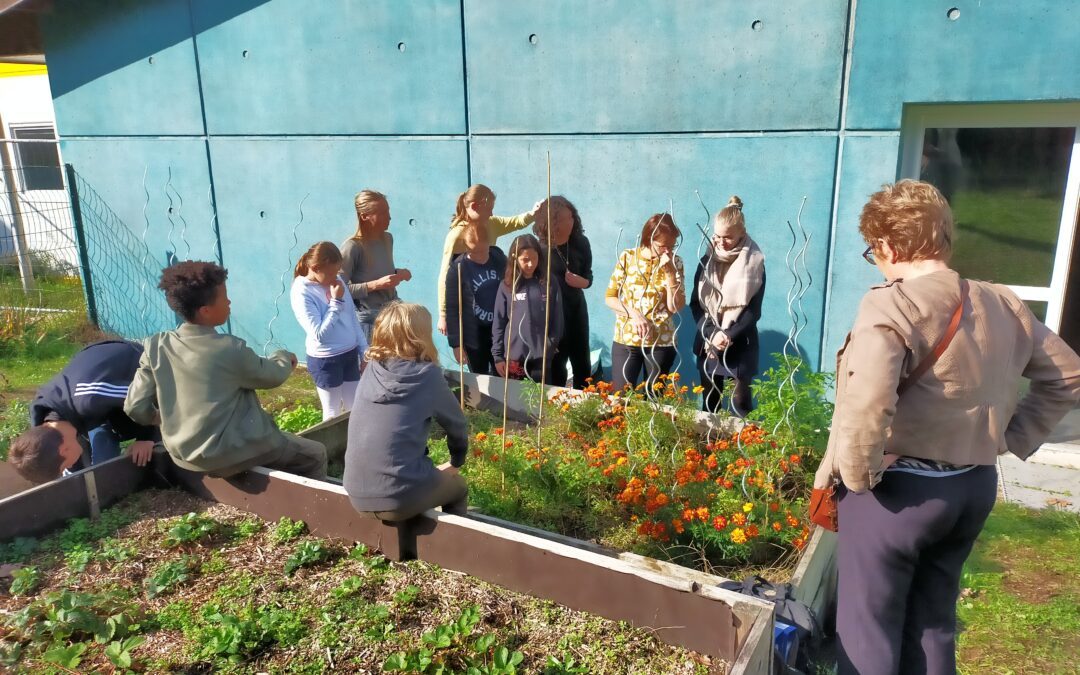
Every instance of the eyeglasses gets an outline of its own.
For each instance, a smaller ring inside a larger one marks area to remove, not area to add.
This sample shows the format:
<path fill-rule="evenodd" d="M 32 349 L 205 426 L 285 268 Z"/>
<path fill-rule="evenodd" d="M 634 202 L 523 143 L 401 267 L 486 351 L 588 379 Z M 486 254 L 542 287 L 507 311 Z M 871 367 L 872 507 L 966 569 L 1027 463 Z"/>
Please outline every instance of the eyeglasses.
<path fill-rule="evenodd" d="M 876 261 L 873 252 L 872 246 L 869 246 L 863 251 L 862 256 L 868 263 L 872 265 L 876 265 Z"/>

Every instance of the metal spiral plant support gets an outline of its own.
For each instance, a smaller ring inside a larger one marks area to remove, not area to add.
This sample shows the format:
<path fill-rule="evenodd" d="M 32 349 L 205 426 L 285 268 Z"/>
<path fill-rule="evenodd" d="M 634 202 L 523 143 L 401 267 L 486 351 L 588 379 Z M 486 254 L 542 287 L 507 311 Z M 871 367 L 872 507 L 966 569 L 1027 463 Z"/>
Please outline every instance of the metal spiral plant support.
<path fill-rule="evenodd" d="M 545 389 L 548 359 L 551 297 L 551 235 L 551 217 L 552 213 L 551 198 L 551 156 L 549 150 L 546 155 L 547 163 L 547 199 L 545 208 L 547 221 L 546 225 L 547 253 L 545 260 L 546 269 L 544 278 L 545 290 L 545 319 L 543 336 L 541 369 L 539 410 L 538 414 L 536 450 L 540 451 L 542 426 L 544 417 L 544 406 L 547 393 Z M 563 311 L 561 306 L 558 311 Z"/>
<path fill-rule="evenodd" d="M 305 218 L 303 210 L 303 205 L 310 195 L 308 192 L 300 202 L 298 208 L 300 216 L 298 222 L 292 227 L 292 242 L 289 249 L 286 267 L 282 272 L 279 278 L 280 289 L 274 301 L 274 313 L 267 325 L 268 338 L 264 343 L 262 347 L 263 356 L 267 356 L 271 345 L 274 339 L 273 325 L 279 316 L 280 312 L 279 305 L 280 300 L 286 291 L 286 285 L 285 280 L 290 270 L 288 263 L 292 261 L 293 253 L 298 243 L 298 238 L 297 233 Z"/>
<path fill-rule="evenodd" d="M 785 264 L 792 277 L 792 281 L 787 293 L 786 307 L 791 323 L 786 341 L 782 350 L 785 366 L 795 357 L 799 357 L 798 340 L 807 322 L 807 318 L 802 310 L 802 299 L 809 288 L 809 282 L 804 282 L 802 273 L 799 269 L 800 262 L 808 275 L 805 265 L 805 257 L 809 244 L 810 236 L 802 225 L 801 217 L 807 198 L 803 196 L 796 218 L 798 233 L 788 220 L 787 224 L 791 237 L 791 243 L 785 257 Z M 772 431 L 775 435 L 781 425 L 786 425 L 790 433 L 795 429 L 794 419 L 796 400 L 796 375 L 802 364 L 798 364 L 791 369 L 785 381 L 780 383 L 777 394 L 782 406 L 785 383 L 792 392 L 791 403 L 785 407 L 783 415 Z M 802 238 L 802 246 L 797 250 L 800 233 Z"/>
<path fill-rule="evenodd" d="M 168 169 L 167 180 L 163 190 L 169 204 L 167 212 L 167 217 L 169 224 L 167 239 L 169 246 L 168 254 L 170 257 L 166 264 L 171 264 L 178 258 L 176 246 L 173 240 L 173 235 L 175 228 L 175 222 L 173 218 L 173 200 L 170 192 L 172 177 L 171 165 Z"/>
<path fill-rule="evenodd" d="M 146 244 L 146 240 L 150 226 L 150 220 L 147 214 L 150 202 L 150 194 L 147 188 L 148 165 L 144 165 L 144 169 L 142 181 L 142 185 L 145 197 L 142 209 L 142 214 L 144 222 L 144 227 L 141 234 L 140 240 L 142 244 L 142 254 L 141 264 L 143 268 L 147 267 L 147 262 L 149 255 L 149 250 Z M 138 297 L 138 307 L 141 315 L 145 315 L 148 301 L 147 278 L 146 274 L 140 274 L 140 287 Z"/>
<path fill-rule="evenodd" d="M 175 214 L 181 225 L 180 238 L 186 249 L 185 260 L 191 260 L 191 246 L 187 239 L 187 230 L 188 224 L 182 213 L 183 209 L 183 199 L 181 194 L 176 190 L 175 186 L 170 186 L 178 201 L 178 205 Z"/>

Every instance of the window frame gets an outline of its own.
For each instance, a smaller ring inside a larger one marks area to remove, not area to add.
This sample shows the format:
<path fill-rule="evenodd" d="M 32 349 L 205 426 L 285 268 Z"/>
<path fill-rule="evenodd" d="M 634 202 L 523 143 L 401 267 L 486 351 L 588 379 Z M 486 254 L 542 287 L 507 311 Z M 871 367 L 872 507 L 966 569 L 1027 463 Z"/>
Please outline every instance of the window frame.
<path fill-rule="evenodd" d="M 1060 327 L 1073 246 L 1076 245 L 1078 222 L 1080 218 L 1080 102 L 1033 102 L 1028 103 L 970 104 L 913 104 L 905 106 L 902 118 L 898 174 L 900 178 L 919 178 L 926 130 L 934 128 L 1006 128 L 1073 127 L 1074 139 L 1068 170 L 1050 285 L 1045 287 L 1006 285 L 1023 300 L 1047 302 L 1046 323 L 1053 331 L 1058 331 Z"/>
<path fill-rule="evenodd" d="M 58 136 L 55 124 L 45 121 L 43 122 L 22 122 L 10 124 L 8 129 L 9 135 L 8 140 L 12 143 L 18 179 L 21 191 L 25 193 L 44 192 L 54 192 L 66 190 L 66 184 L 63 167 L 63 161 L 60 153 Z M 56 151 L 56 170 L 59 181 L 59 187 L 43 188 L 30 188 L 26 182 L 26 175 L 21 143 L 53 143 Z M 53 139 L 41 139 L 19 138 L 17 133 L 36 130 L 49 131 L 52 135 Z"/>

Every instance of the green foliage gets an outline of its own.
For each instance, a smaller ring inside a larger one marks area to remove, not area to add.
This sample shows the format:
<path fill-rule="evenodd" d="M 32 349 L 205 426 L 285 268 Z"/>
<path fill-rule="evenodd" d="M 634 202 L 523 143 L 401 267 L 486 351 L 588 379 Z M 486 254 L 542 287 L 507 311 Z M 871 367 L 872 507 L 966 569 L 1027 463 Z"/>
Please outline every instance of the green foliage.
<path fill-rule="evenodd" d="M 284 569 L 286 575 L 291 575 L 299 568 L 312 565 L 325 560 L 331 555 L 331 550 L 322 542 L 309 540 L 301 543 L 290 556 L 286 561 Z"/>
<path fill-rule="evenodd" d="M 274 420 L 280 430 L 295 433 L 305 430 L 322 422 L 322 412 L 318 407 L 298 402 L 293 408 L 284 410 L 275 415 Z"/>
<path fill-rule="evenodd" d="M 424 646 L 414 650 L 397 652 L 386 659 L 383 664 L 383 671 L 395 672 L 428 673 L 440 675 L 458 672 L 481 675 L 514 675 L 525 657 L 520 651 L 511 651 L 505 646 L 498 644 L 495 634 L 484 634 L 470 643 L 469 639 L 482 618 L 477 605 L 470 605 L 464 609 L 456 620 L 438 626 L 434 629 L 423 634 L 422 639 Z"/>
<path fill-rule="evenodd" d="M 145 641 L 145 637 L 141 636 L 132 636 L 119 641 L 113 641 L 105 648 L 105 655 L 114 666 L 119 669 L 128 669 L 132 667 L 133 659 L 131 652 Z"/>
<path fill-rule="evenodd" d="M 121 528 L 134 521 L 139 515 L 135 510 L 127 508 L 112 508 L 103 512 L 100 517 L 95 520 L 84 518 L 76 518 L 69 521 L 65 529 L 43 541 L 39 547 L 42 552 L 64 554 L 82 547 L 88 547 L 102 539 L 113 535 Z"/>
<path fill-rule="evenodd" d="M 39 569 L 35 566 L 27 566 L 15 570 L 12 574 L 13 580 L 9 590 L 12 596 L 27 596 L 33 594 L 41 583 L 42 575 Z"/>
<path fill-rule="evenodd" d="M 814 449 L 813 456 L 819 460 L 824 453 L 833 412 L 833 406 L 828 397 L 834 378 L 833 374 L 812 371 L 799 357 L 787 357 L 778 353 L 772 355 L 776 365 L 770 368 L 751 385 L 758 406 L 748 417 L 773 434 L 782 445 Z"/>
<path fill-rule="evenodd" d="M 283 544 L 295 540 L 306 532 L 307 528 L 306 524 L 301 520 L 294 521 L 284 515 L 275 526 L 271 534 L 271 540 L 276 544 Z"/>
<path fill-rule="evenodd" d="M 562 659 L 549 655 L 547 659 L 543 673 L 545 675 L 574 675 L 588 673 L 588 669 L 582 665 L 578 665 L 572 653 L 568 652 L 564 652 Z"/>
<path fill-rule="evenodd" d="M 364 588 L 364 580 L 356 576 L 351 576 L 342 581 L 337 588 L 332 589 L 331 594 L 335 600 L 341 600 L 357 594 Z"/>
<path fill-rule="evenodd" d="M 84 544 L 77 544 L 64 554 L 65 563 L 70 570 L 77 573 L 83 572 L 94 556 L 94 551 L 88 546 Z"/>
<path fill-rule="evenodd" d="M 272 643 L 289 646 L 299 643 L 308 633 L 308 628 L 297 613 L 280 607 L 265 606 L 255 607 L 250 604 L 239 609 L 236 613 L 224 612 L 218 605 L 211 603 L 202 609 L 202 622 L 194 627 L 185 622 L 185 633 L 196 643 L 201 645 L 200 656 L 221 658 L 233 663 L 238 663 Z"/>
<path fill-rule="evenodd" d="M 85 650 L 72 649 L 76 645 L 91 639 L 102 644 L 136 635 L 142 628 L 143 617 L 139 608 L 122 592 L 80 593 L 64 590 L 49 593 L 36 598 L 23 608 L 6 616 L 3 621 L 8 639 L 20 644 L 25 652 L 69 668 L 75 668 L 66 664 L 79 659 Z"/>
<path fill-rule="evenodd" d="M 394 595 L 394 603 L 400 606 L 407 606 L 413 603 L 419 595 L 420 589 L 414 585 L 409 585 Z"/>
<path fill-rule="evenodd" d="M 45 661 L 56 664 L 67 669 L 73 669 L 77 668 L 81 661 L 82 654 L 87 650 L 88 645 L 84 643 L 76 643 L 67 646 L 61 645 L 56 645 L 45 651 L 41 656 Z"/>
<path fill-rule="evenodd" d="M 7 461 L 10 443 L 29 428 L 29 404 L 23 400 L 10 400 L 0 411 L 0 461 Z"/>
<path fill-rule="evenodd" d="M 232 530 L 234 538 L 238 540 L 244 540 L 256 535 L 264 529 L 264 522 L 257 518 L 245 518 L 234 525 Z"/>
<path fill-rule="evenodd" d="M 101 540 L 96 557 L 104 561 L 112 563 L 119 563 L 124 562 L 133 558 L 137 555 L 137 550 L 134 545 L 112 537 Z"/>
<path fill-rule="evenodd" d="M 368 556 L 370 552 L 368 546 L 362 543 L 357 543 L 349 552 L 348 557 L 353 560 L 361 560 Z"/>
<path fill-rule="evenodd" d="M 221 529 L 220 523 L 210 517 L 191 512 L 176 519 L 172 525 L 168 527 L 163 541 L 164 545 L 171 548 L 194 543 L 211 536 Z"/>
<path fill-rule="evenodd" d="M 197 556 L 185 555 L 180 558 L 166 563 L 158 567 L 146 581 L 146 592 L 148 597 L 153 598 L 158 596 L 189 580 L 200 567 L 201 561 Z"/>
<path fill-rule="evenodd" d="M 36 539 L 27 537 L 17 537 L 11 541 L 0 544 L 0 564 L 15 563 L 22 563 L 28 561 L 32 554 L 38 549 L 39 543 Z"/>

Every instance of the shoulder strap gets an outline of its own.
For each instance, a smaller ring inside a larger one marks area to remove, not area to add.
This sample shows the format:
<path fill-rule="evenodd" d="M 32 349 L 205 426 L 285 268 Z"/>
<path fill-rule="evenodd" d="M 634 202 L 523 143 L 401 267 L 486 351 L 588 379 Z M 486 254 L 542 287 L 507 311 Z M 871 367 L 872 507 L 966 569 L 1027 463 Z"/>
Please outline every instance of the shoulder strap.
<path fill-rule="evenodd" d="M 959 325 L 968 296 L 969 285 L 967 279 L 961 279 L 961 295 L 959 304 L 953 314 L 947 330 L 935 347 L 899 385 L 897 389 L 898 395 L 902 395 L 907 390 L 923 375 L 927 372 L 946 350 L 957 332 Z"/>

